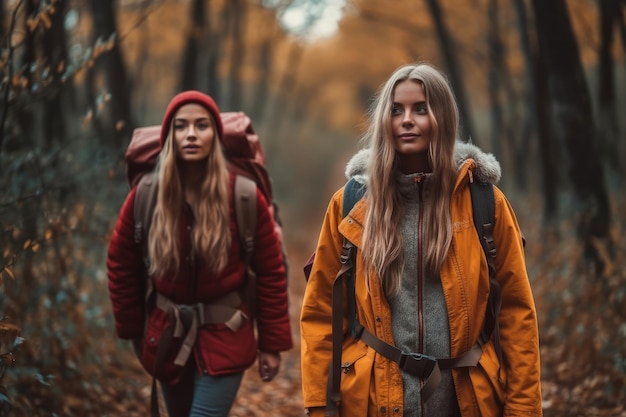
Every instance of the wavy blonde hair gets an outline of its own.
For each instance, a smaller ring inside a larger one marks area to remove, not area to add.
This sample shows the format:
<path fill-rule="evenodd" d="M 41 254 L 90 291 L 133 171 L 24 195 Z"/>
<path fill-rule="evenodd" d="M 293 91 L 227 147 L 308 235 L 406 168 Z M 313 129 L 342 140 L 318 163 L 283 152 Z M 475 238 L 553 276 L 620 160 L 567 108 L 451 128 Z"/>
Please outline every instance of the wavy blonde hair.
<path fill-rule="evenodd" d="M 211 151 L 206 161 L 206 174 L 202 183 L 199 198 L 192 208 L 195 215 L 195 224 L 191 235 L 192 256 L 203 261 L 212 271 L 217 272 L 226 266 L 231 243 L 229 203 L 229 175 L 226 162 L 212 115 L 210 115 L 214 133 Z M 185 200 L 173 136 L 173 122 L 172 122 L 156 168 L 159 186 L 156 204 L 149 234 L 148 246 L 150 262 L 149 274 L 159 277 L 175 271 L 180 267 L 180 237 L 179 222 Z"/>
<path fill-rule="evenodd" d="M 429 209 L 425 211 L 424 225 L 427 238 L 424 242 L 424 263 L 427 273 L 437 275 L 450 247 L 452 235 L 452 223 L 450 211 L 450 200 L 456 178 L 457 169 L 454 157 L 454 146 L 457 135 L 459 117 L 457 105 L 451 88 L 445 76 L 431 64 L 418 63 L 399 67 L 386 82 L 378 94 L 369 112 L 370 120 L 368 130 L 363 138 L 371 150 L 368 166 L 368 189 L 366 196 L 368 204 L 363 239 L 363 262 L 367 277 L 374 272 L 379 276 L 386 294 L 391 295 L 399 291 L 404 264 L 401 231 L 397 228 L 404 213 L 394 177 L 398 169 L 398 164 L 391 124 L 391 115 L 394 91 L 397 84 L 408 79 L 420 84 L 424 91 L 432 127 L 432 134 L 429 152 L 433 170 Z"/>

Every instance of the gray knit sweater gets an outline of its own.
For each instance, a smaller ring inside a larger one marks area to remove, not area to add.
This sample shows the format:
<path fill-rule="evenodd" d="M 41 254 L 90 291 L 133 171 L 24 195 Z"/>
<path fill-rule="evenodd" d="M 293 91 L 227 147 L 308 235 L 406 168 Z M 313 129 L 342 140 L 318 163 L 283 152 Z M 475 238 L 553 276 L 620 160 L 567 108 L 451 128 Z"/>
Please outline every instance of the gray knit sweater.
<path fill-rule="evenodd" d="M 418 253 L 418 243 L 426 241 L 429 237 L 424 234 L 424 225 L 419 225 L 420 211 L 429 210 L 429 201 L 430 175 L 423 175 L 418 183 L 417 178 L 421 174 L 397 176 L 399 190 L 404 204 L 404 215 L 400 224 L 403 241 L 403 251 L 404 265 L 401 288 L 397 295 L 391 296 L 388 300 L 391 309 L 394 340 L 397 347 L 406 352 L 418 352 L 439 358 L 450 358 L 450 338 L 447 309 L 439 276 L 426 276 L 423 264 L 423 254 Z M 420 379 L 406 372 L 402 373 L 404 388 L 404 416 L 452 417 L 459 415 L 455 391 L 450 370 L 442 371 L 442 381 L 430 399 L 422 409 L 420 390 Z M 423 316 L 423 329 L 420 329 L 419 313 Z M 419 340 L 420 331 L 423 331 L 422 346 Z"/>

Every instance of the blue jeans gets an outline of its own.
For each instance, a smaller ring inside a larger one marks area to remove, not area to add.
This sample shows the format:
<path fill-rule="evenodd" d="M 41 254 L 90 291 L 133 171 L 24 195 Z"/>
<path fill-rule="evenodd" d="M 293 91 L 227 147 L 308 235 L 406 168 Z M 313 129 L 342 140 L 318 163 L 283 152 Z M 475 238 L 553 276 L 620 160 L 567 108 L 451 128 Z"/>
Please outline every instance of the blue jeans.
<path fill-rule="evenodd" d="M 233 404 L 243 376 L 243 372 L 239 373 L 216 377 L 199 373 L 198 368 L 190 363 L 178 384 L 174 385 L 161 384 L 161 390 L 170 417 L 227 417 Z"/>

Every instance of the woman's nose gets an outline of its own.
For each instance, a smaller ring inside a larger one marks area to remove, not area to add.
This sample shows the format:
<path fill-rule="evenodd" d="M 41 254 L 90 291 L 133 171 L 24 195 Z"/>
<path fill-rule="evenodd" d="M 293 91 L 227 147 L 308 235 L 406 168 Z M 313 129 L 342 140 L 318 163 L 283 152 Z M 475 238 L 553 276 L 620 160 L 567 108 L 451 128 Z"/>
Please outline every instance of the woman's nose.
<path fill-rule="evenodd" d="M 405 125 L 413 125 L 414 123 L 412 112 L 407 110 L 403 114 L 402 124 Z"/>

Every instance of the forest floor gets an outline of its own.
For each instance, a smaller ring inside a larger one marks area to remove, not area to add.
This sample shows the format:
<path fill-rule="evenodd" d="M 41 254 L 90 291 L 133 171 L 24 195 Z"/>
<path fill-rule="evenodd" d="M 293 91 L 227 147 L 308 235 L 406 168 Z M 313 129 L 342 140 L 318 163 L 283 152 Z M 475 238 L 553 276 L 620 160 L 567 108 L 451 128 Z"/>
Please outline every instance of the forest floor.
<path fill-rule="evenodd" d="M 607 265 L 599 283 L 588 278 L 597 274 L 583 270 L 581 250 L 575 240 L 566 238 L 573 228 L 565 222 L 552 236 L 545 236 L 543 241 L 534 235 L 537 231 L 528 230 L 527 255 L 529 259 L 529 270 L 538 309 L 541 339 L 543 405 L 545 417 L 626 417 L 626 312 L 626 269 L 618 267 L 626 262 L 626 240 L 622 238 L 626 224 L 617 225 L 612 232 L 616 246 L 617 257 L 612 265 Z M 294 332 L 295 349 L 283 353 L 281 371 L 274 381 L 263 384 L 258 375 L 256 365 L 247 371 L 230 417 L 262 417 L 271 416 L 294 417 L 304 416 L 301 391 L 298 316 L 305 284 L 298 274 L 306 258 L 303 254 L 289 254 L 294 277 L 290 283 L 292 324 Z M 120 394 L 127 399 L 122 416 L 147 415 L 150 391 L 150 381 L 127 348 L 127 359 L 111 385 L 122 387 Z M 565 238 L 560 244 L 551 241 Z M 138 410 L 136 415 L 129 410 Z"/>
<path fill-rule="evenodd" d="M 613 248 L 596 241 L 596 247 L 600 253 L 613 253 L 600 272 L 591 271 L 574 236 L 574 220 L 563 221 L 549 232 L 533 221 L 534 211 L 522 207 L 517 211 L 527 239 L 526 251 L 528 270 L 538 310 L 541 350 L 544 417 L 626 417 L 626 267 L 626 218 L 618 213 L 626 213 L 626 205 L 621 201 L 611 209 L 616 218 L 611 229 Z M 129 344 L 116 339 L 111 319 L 111 314 L 105 286 L 106 278 L 102 278 L 97 290 L 89 289 L 101 298 L 95 318 L 86 319 L 88 310 L 72 305 L 51 318 L 49 309 L 38 313 L 36 330 L 30 329 L 23 347 L 2 381 L 7 387 L 5 398 L 0 391 L 0 417 L 144 417 L 149 415 L 151 380 L 134 357 Z M 295 347 L 282 355 L 281 371 L 274 381 L 263 383 L 259 377 L 256 365 L 247 371 L 230 417 L 304 417 L 302 405 L 298 319 L 305 283 L 300 269 L 309 253 L 290 251 L 290 311 Z M 292 248 L 306 247 L 296 242 Z M 13 406 L 8 412 L 7 402 Z"/>

